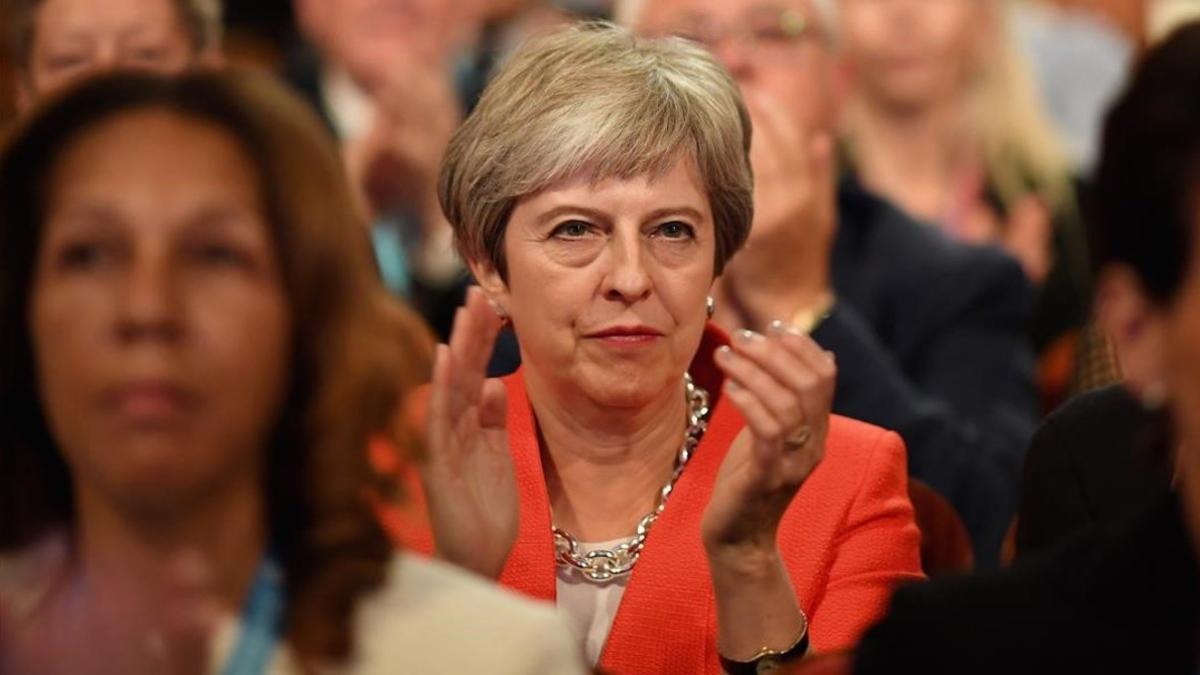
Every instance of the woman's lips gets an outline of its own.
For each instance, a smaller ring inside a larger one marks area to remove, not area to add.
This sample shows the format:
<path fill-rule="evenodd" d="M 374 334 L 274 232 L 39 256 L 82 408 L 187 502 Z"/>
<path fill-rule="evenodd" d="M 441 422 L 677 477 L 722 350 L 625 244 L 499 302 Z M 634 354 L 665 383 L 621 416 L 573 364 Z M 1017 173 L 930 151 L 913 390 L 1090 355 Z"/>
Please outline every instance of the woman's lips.
<path fill-rule="evenodd" d="M 599 341 L 604 344 L 616 347 L 633 347 L 649 345 L 664 337 L 661 332 L 645 326 L 622 326 L 605 329 L 588 334 L 587 338 Z"/>
<path fill-rule="evenodd" d="M 106 408 L 129 420 L 145 423 L 165 421 L 178 416 L 194 406 L 198 398 L 194 393 L 183 387 L 166 381 L 147 380 L 123 383 L 106 390 L 103 397 Z"/>

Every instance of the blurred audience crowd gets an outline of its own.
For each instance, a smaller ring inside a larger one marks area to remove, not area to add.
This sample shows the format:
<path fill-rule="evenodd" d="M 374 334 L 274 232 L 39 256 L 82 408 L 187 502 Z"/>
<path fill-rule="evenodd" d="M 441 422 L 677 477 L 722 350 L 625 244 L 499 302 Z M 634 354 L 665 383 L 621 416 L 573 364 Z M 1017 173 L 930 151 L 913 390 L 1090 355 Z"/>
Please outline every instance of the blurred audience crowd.
<path fill-rule="evenodd" d="M 0 0 L 0 614 L 0 673 L 536 672 L 540 673 L 1177 672 L 1200 667 L 1200 0 Z"/>

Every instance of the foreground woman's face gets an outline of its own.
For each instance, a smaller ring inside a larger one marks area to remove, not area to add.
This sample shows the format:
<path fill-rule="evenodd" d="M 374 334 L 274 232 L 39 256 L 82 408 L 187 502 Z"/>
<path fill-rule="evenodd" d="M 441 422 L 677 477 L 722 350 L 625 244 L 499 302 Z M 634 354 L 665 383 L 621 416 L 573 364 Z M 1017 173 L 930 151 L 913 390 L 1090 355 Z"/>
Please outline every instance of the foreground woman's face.
<path fill-rule="evenodd" d="M 71 469 L 77 491 L 151 510 L 201 497 L 254 474 L 265 438 L 274 423 L 286 385 L 291 328 L 289 311 L 255 169 L 233 138 L 222 130 L 163 111 L 148 110 L 122 114 L 76 139 L 60 161 L 49 191 L 31 301 L 31 325 L 40 394 L 51 432 Z"/>
<path fill-rule="evenodd" d="M 510 315 L 521 345 L 524 364 L 547 381 L 574 388 L 601 405 L 641 406 L 666 386 L 675 386 L 697 349 L 705 321 L 705 301 L 713 279 L 715 240 L 710 204 L 688 162 L 681 161 L 660 178 L 608 179 L 592 185 L 586 177 L 571 180 L 521 200 L 513 211 L 504 237 L 509 280 L 500 300 Z"/>

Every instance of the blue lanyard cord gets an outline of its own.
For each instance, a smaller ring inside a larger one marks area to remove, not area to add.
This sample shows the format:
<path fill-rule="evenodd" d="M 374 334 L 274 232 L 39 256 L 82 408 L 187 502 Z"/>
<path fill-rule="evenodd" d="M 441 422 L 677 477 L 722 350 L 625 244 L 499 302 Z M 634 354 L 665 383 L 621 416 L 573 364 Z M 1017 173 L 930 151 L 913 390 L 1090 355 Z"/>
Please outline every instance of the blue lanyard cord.
<path fill-rule="evenodd" d="M 285 602 L 282 571 L 280 565 L 271 557 L 266 557 L 259 566 L 248 598 L 242 612 L 241 629 L 237 640 L 222 670 L 222 675 L 262 675 L 266 673 L 281 633 Z"/>

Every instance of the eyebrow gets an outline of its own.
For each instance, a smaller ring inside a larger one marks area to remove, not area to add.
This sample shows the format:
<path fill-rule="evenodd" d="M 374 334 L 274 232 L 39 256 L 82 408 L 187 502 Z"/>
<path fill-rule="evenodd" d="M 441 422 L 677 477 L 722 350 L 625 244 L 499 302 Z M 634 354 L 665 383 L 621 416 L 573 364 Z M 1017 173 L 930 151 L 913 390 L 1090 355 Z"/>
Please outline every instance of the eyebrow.
<path fill-rule="evenodd" d="M 647 220 L 659 220 L 671 216 L 679 216 L 681 215 L 689 217 L 699 222 L 704 220 L 703 214 L 698 210 L 689 206 L 676 206 L 674 207 L 666 207 L 657 209 L 650 214 Z"/>
<path fill-rule="evenodd" d="M 184 220 L 189 228 L 230 229 L 243 229 L 243 225 L 248 219 L 252 222 L 255 215 L 254 210 L 240 205 L 208 204 L 198 208 Z"/>
<path fill-rule="evenodd" d="M 545 225 L 562 216 L 570 214 L 581 215 L 600 221 L 607 221 L 611 219 L 609 214 L 599 210 L 575 205 L 559 205 L 540 215 L 535 221 L 540 225 Z M 655 209 L 643 220 L 648 221 L 659 220 L 671 216 L 687 216 L 699 222 L 704 220 L 703 214 L 698 210 L 689 206 L 674 206 Z"/>
<path fill-rule="evenodd" d="M 116 210 L 106 205 L 89 201 L 82 203 L 48 209 L 43 222 L 55 221 L 65 223 L 68 227 L 77 226 L 81 223 L 99 222 L 104 223 L 113 223 L 121 220 Z"/>

